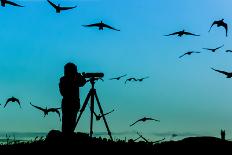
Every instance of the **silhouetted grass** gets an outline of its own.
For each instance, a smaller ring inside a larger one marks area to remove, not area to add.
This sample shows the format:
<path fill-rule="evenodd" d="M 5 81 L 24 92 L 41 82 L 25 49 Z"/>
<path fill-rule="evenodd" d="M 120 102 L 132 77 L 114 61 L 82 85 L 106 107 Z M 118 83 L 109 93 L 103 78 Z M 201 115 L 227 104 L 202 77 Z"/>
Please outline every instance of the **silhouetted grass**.
<path fill-rule="evenodd" d="M 80 133 L 73 135 L 69 138 L 63 136 L 60 132 L 56 131 L 52 131 L 47 135 L 46 139 L 40 138 L 26 142 L 14 142 L 4 145 L 0 145 L 0 152 L 17 152 L 29 153 L 33 150 L 36 150 L 36 153 L 53 152 L 51 153 L 72 152 L 76 152 L 76 154 L 83 153 L 87 154 L 91 153 L 98 154 L 98 153 L 105 154 L 111 154 L 115 153 L 120 154 L 130 153 L 131 154 L 135 153 L 152 154 L 164 154 L 168 153 L 177 154 L 190 154 L 194 153 L 198 154 L 205 153 L 217 153 L 221 154 L 229 151 L 232 147 L 232 142 L 224 140 L 214 137 L 192 137 L 186 138 L 182 140 L 176 141 L 168 141 L 157 143 L 156 144 L 143 141 L 136 142 L 130 138 L 128 141 L 118 139 L 113 141 L 105 138 L 91 138 L 86 134 Z"/>

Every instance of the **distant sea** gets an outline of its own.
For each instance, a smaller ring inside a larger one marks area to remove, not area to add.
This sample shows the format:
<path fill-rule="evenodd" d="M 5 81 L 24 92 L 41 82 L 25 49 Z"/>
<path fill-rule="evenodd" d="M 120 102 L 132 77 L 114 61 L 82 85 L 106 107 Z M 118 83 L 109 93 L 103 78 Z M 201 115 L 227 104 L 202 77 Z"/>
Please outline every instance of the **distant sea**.
<path fill-rule="evenodd" d="M 18 141 L 25 142 L 33 140 L 37 137 L 37 140 L 41 138 L 45 139 L 44 138 L 46 137 L 47 133 L 43 132 L 0 132 L 0 144 L 6 144 L 8 140 L 10 142 L 17 140 Z"/>

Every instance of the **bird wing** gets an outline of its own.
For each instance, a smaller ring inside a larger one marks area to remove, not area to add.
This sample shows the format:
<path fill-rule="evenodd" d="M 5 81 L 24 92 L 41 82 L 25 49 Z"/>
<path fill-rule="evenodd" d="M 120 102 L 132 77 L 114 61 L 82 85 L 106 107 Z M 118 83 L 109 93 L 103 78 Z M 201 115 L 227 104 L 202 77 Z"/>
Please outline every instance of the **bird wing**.
<path fill-rule="evenodd" d="M 19 105 L 21 108 L 21 104 L 19 100 L 19 99 L 15 99 L 16 101 Z"/>
<path fill-rule="evenodd" d="M 4 106 L 4 109 L 8 103 L 9 102 L 11 101 L 11 98 L 8 98 Z"/>
<path fill-rule="evenodd" d="M 113 80 L 118 78 L 111 78 L 108 80 Z"/>
<path fill-rule="evenodd" d="M 201 35 L 197 35 L 189 32 L 184 32 L 184 34 L 188 35 L 199 36 Z"/>
<path fill-rule="evenodd" d="M 105 116 L 113 112 L 114 110 L 114 109 L 109 112 L 104 114 L 103 115 Z"/>
<path fill-rule="evenodd" d="M 214 21 L 211 26 L 208 32 L 210 32 L 212 27 L 216 24 L 217 24 L 217 21 Z"/>
<path fill-rule="evenodd" d="M 153 118 L 149 118 L 149 120 L 153 120 L 159 122 L 161 121 Z"/>
<path fill-rule="evenodd" d="M 46 111 L 50 112 L 54 112 L 57 113 L 61 121 L 60 113 L 58 109 L 61 109 L 59 108 L 50 108 Z"/>
<path fill-rule="evenodd" d="M 202 53 L 200 52 L 194 52 L 194 51 L 191 53 Z"/>
<path fill-rule="evenodd" d="M 60 7 L 60 10 L 67 10 L 72 9 L 77 7 L 78 6 L 74 6 L 72 7 Z"/>
<path fill-rule="evenodd" d="M 212 51 L 214 49 L 206 48 L 201 48 L 207 50 L 211 50 Z"/>
<path fill-rule="evenodd" d="M 216 71 L 223 74 L 228 75 L 228 72 L 219 70 L 212 68 L 210 69 L 214 69 L 212 70 Z"/>
<path fill-rule="evenodd" d="M 150 142 L 140 134 L 137 132 L 137 133 L 142 139 L 148 143 Z"/>
<path fill-rule="evenodd" d="M 121 78 L 126 76 L 127 74 L 117 77 L 113 78 L 108 79 L 110 80 L 117 79 L 119 80 Z"/>
<path fill-rule="evenodd" d="M 120 31 L 120 30 L 114 28 L 106 24 L 102 23 L 104 27 L 108 28 L 113 30 Z"/>
<path fill-rule="evenodd" d="M 92 113 L 96 116 L 94 117 L 98 117 L 98 116 L 93 109 L 92 111 L 90 105 L 89 107 L 91 112 L 94 112 Z"/>
<path fill-rule="evenodd" d="M 49 4 L 55 8 L 59 7 L 53 3 L 49 0 L 47 0 Z"/>
<path fill-rule="evenodd" d="M 100 25 L 100 23 L 94 23 L 96 24 L 83 25 L 85 27 L 99 27 Z"/>
<path fill-rule="evenodd" d="M 23 6 L 10 1 L 6 1 L 6 3 L 12 5 L 12 6 L 25 7 Z"/>
<path fill-rule="evenodd" d="M 179 56 L 179 58 L 181 58 L 187 54 L 187 53 L 182 54 L 184 55 Z"/>
<path fill-rule="evenodd" d="M 127 81 L 129 81 L 129 79 L 126 79 L 125 82 L 126 85 Z"/>
<path fill-rule="evenodd" d="M 120 78 L 127 76 L 127 74 L 123 74 L 125 75 L 120 76 Z"/>
<path fill-rule="evenodd" d="M 227 38 L 228 30 L 228 25 L 225 23 L 224 23 L 221 25 L 225 28 L 226 32 L 226 36 Z"/>
<path fill-rule="evenodd" d="M 137 79 L 135 78 L 131 78 L 131 80 L 137 81 Z"/>
<path fill-rule="evenodd" d="M 232 50 L 226 50 L 226 52 L 232 52 Z"/>
<path fill-rule="evenodd" d="M 214 49 L 217 50 L 223 47 L 224 45 L 221 46 L 216 48 Z"/>
<path fill-rule="evenodd" d="M 150 77 L 148 76 L 141 79 L 146 79 Z"/>
<path fill-rule="evenodd" d="M 140 119 L 136 121 L 130 125 L 130 127 L 134 125 L 140 121 L 142 120 Z"/>
<path fill-rule="evenodd" d="M 176 32 L 166 35 L 163 36 L 167 36 L 176 35 L 180 33 L 181 32 Z"/>
<path fill-rule="evenodd" d="M 41 107 L 31 104 L 31 101 L 30 103 L 31 105 L 36 108 L 42 111 L 45 111 L 45 109 Z"/>

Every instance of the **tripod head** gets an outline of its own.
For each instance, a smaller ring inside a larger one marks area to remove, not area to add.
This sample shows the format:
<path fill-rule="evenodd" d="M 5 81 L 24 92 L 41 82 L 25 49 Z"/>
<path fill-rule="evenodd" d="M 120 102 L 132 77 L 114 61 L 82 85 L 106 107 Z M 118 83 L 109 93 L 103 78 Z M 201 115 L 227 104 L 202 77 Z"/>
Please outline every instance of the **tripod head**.
<path fill-rule="evenodd" d="M 94 87 L 95 81 L 101 80 L 104 81 L 102 78 L 104 77 L 104 73 L 87 73 L 83 72 L 82 75 L 83 77 L 89 79 L 85 82 L 90 82 L 92 86 L 93 89 Z"/>

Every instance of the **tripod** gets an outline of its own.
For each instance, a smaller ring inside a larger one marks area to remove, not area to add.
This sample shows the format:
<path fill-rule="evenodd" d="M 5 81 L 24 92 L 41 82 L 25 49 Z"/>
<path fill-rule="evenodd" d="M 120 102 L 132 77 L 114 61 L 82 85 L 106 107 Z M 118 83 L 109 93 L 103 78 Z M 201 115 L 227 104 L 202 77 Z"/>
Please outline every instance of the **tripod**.
<path fill-rule="evenodd" d="M 94 87 L 95 81 L 101 79 L 99 78 L 92 77 L 88 80 L 91 84 L 91 89 L 90 89 L 88 94 L 85 100 L 81 109 L 80 108 L 80 113 L 77 119 L 75 127 L 77 125 L 90 99 L 90 109 L 91 113 L 90 120 L 90 137 L 92 137 L 93 131 L 93 121 L 94 105 L 94 97 L 96 98 L 97 104 L 99 108 L 101 114 L 103 118 L 105 126 L 107 130 L 109 136 L 112 141 L 113 139 L 111 133 L 111 132 L 107 123 L 104 113 L 97 95 L 96 90 Z"/>

